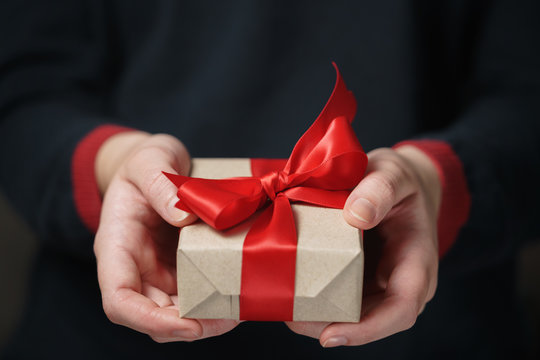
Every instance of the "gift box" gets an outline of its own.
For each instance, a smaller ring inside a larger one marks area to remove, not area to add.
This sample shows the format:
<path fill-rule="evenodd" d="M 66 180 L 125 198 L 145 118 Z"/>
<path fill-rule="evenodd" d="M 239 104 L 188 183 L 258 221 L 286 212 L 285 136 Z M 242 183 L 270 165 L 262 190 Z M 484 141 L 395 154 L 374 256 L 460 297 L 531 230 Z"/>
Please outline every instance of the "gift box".
<path fill-rule="evenodd" d="M 362 233 L 357 229 L 347 224 L 342 215 L 342 210 L 301 204 L 292 204 L 297 233 L 297 244 L 293 321 L 325 321 L 358 322 L 360 315 L 364 258 L 362 248 Z M 181 316 L 191 318 L 217 318 L 240 319 L 240 299 L 243 241 L 254 220 L 250 219 L 224 231 L 219 231 L 201 221 L 181 229 L 177 255 L 178 289 L 178 301 Z M 195 177 L 215 179 L 251 175 L 250 159 L 193 159 L 191 176 Z"/>
<path fill-rule="evenodd" d="M 360 315 L 363 267 L 362 234 L 345 222 L 342 216 L 342 209 L 350 192 L 362 178 L 367 165 L 367 158 L 351 126 L 356 110 L 356 100 L 346 87 L 336 67 L 337 79 L 333 92 L 321 113 L 296 144 L 288 159 L 194 159 L 191 176 L 165 174 L 178 188 L 178 208 L 196 214 L 201 221 L 181 229 L 177 257 L 179 309 L 181 317 L 198 318 L 226 318 L 246 320 L 281 321 L 325 321 L 358 322 Z"/>

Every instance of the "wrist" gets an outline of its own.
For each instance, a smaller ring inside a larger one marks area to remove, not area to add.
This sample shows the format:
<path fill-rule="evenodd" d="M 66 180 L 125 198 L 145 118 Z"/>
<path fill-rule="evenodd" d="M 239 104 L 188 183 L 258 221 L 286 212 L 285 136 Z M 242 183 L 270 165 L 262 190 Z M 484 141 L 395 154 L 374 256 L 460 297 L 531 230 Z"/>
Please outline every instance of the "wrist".
<path fill-rule="evenodd" d="M 149 133 L 138 131 L 130 131 L 116 134 L 107 139 L 99 149 L 96 155 L 95 165 L 95 175 L 97 184 L 101 195 L 104 195 L 112 179 L 122 164 L 128 157 L 131 152 L 141 143 L 151 136 Z"/>

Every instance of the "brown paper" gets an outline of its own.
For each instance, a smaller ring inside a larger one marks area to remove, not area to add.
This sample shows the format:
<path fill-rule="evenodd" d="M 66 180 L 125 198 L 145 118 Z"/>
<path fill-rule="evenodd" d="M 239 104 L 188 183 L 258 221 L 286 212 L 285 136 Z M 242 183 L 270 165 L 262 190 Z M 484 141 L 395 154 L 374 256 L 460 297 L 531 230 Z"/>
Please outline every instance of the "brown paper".
<path fill-rule="evenodd" d="M 346 223 L 342 215 L 342 210 L 318 207 L 309 205 L 292 204 L 297 230 L 298 240 L 293 321 L 305 321 L 358 322 L 360 317 L 364 261 L 361 232 Z M 239 319 L 239 299 L 241 279 L 242 249 L 244 238 L 255 216 L 250 219 L 226 231 L 217 231 L 200 221 L 181 230 L 177 256 L 178 289 L 180 316 L 190 318 L 216 318 Z M 238 176 L 251 176 L 250 159 L 193 159 L 191 177 L 214 178 L 222 178 Z"/>

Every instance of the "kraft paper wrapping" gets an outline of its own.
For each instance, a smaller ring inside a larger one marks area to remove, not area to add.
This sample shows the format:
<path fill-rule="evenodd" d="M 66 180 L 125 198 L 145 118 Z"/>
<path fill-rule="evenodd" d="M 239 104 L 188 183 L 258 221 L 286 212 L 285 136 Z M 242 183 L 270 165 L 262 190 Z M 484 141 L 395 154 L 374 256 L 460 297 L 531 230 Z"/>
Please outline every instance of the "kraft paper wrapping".
<path fill-rule="evenodd" d="M 298 238 L 293 321 L 306 321 L 358 322 L 360 318 L 364 260 L 361 232 L 344 221 L 341 209 L 333 209 L 292 203 Z M 239 298 L 241 282 L 242 249 L 245 236 L 256 215 L 250 219 L 226 231 L 217 231 L 200 221 L 183 228 L 180 233 L 177 257 L 178 295 L 180 316 L 190 318 L 231 319 L 239 319 Z M 192 172 L 189 176 L 214 179 L 240 176 L 251 176 L 250 159 L 203 159 L 199 158 L 192 161 Z"/>

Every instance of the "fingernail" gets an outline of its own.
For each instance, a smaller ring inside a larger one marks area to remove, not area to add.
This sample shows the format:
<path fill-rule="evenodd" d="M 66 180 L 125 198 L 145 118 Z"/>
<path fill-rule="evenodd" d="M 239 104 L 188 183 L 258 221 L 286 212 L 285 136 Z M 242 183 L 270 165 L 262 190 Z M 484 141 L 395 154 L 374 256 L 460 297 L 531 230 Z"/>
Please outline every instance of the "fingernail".
<path fill-rule="evenodd" d="M 342 336 L 333 336 L 335 337 L 331 337 L 324 342 L 323 345 L 324 348 L 328 348 L 333 347 L 342 346 L 346 345 L 348 341 L 346 337 Z"/>
<path fill-rule="evenodd" d="M 198 339 L 200 336 L 195 331 L 191 330 L 178 330 L 173 332 L 173 336 L 177 338 L 187 339 L 192 340 Z"/>
<path fill-rule="evenodd" d="M 176 222 L 181 222 L 185 220 L 190 214 L 189 213 L 179 209 L 175 208 L 174 208 L 172 212 L 173 215 Z"/>
<path fill-rule="evenodd" d="M 374 220 L 376 213 L 374 205 L 368 200 L 364 198 L 357 198 L 352 204 L 350 210 L 351 214 L 356 218 L 361 221 L 366 223 L 370 223 Z"/>
<path fill-rule="evenodd" d="M 170 212 L 171 217 L 177 222 L 180 222 L 186 219 L 189 214 L 189 213 L 180 209 L 175 206 L 179 199 L 173 198 L 169 204 Z"/>

